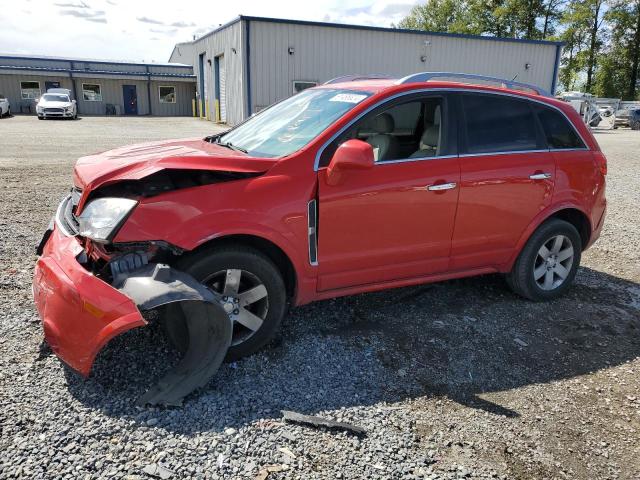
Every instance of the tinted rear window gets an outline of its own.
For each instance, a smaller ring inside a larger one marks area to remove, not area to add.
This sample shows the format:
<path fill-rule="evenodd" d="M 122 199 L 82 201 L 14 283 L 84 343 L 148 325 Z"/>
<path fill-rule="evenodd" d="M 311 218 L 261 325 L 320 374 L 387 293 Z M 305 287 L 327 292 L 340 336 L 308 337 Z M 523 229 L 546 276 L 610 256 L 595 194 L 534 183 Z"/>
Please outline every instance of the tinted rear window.
<path fill-rule="evenodd" d="M 548 146 L 553 149 L 584 148 L 586 147 L 567 118 L 561 113 L 554 109 L 540 106 L 535 108 L 543 128 Z"/>
<path fill-rule="evenodd" d="M 462 95 L 465 117 L 467 148 L 467 153 L 486 153 L 534 150 L 539 148 L 536 130 L 536 121 L 528 102 L 503 96 L 491 95 L 471 95 Z"/>

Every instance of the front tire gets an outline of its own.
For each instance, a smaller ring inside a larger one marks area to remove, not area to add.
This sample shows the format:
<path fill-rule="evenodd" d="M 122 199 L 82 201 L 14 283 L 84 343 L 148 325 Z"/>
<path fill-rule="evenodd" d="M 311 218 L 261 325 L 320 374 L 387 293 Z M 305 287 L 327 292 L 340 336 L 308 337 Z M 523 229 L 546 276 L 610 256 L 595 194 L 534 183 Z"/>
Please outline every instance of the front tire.
<path fill-rule="evenodd" d="M 287 302 L 286 288 L 282 276 L 277 268 L 270 259 L 258 251 L 249 247 L 243 248 L 222 247 L 202 251 L 179 261 L 177 268 L 191 275 L 210 289 L 233 321 L 234 327 L 232 343 L 226 355 L 226 361 L 234 361 L 253 354 L 273 339 L 285 314 Z M 186 338 L 179 328 L 167 328 L 168 335 L 178 349 L 184 351 L 186 347 Z"/>
<path fill-rule="evenodd" d="M 558 219 L 550 219 L 541 225 L 532 235 L 523 248 L 511 271 L 507 276 L 507 282 L 514 292 L 530 300 L 539 301 L 551 300 L 560 296 L 569 288 L 575 277 L 580 262 L 582 249 L 582 240 L 576 228 L 568 222 Z"/>

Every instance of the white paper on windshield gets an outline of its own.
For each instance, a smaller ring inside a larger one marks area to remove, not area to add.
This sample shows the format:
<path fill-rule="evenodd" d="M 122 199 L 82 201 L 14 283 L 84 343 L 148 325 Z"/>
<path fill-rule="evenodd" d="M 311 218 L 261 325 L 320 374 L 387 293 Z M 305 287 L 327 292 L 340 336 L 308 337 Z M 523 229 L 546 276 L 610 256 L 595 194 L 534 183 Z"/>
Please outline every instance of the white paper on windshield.
<path fill-rule="evenodd" d="M 329 101 L 339 102 L 343 102 L 356 104 L 367 98 L 367 95 L 356 94 L 340 93 L 331 98 Z"/>

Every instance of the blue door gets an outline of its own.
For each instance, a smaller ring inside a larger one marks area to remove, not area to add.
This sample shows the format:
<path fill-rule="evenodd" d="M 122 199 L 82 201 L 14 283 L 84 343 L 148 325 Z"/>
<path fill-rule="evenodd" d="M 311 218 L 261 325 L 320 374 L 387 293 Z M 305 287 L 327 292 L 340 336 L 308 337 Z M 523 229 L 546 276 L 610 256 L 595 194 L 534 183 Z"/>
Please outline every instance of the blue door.
<path fill-rule="evenodd" d="M 137 94 L 135 85 L 123 85 L 124 112 L 125 114 L 130 115 L 138 115 L 137 100 Z"/>

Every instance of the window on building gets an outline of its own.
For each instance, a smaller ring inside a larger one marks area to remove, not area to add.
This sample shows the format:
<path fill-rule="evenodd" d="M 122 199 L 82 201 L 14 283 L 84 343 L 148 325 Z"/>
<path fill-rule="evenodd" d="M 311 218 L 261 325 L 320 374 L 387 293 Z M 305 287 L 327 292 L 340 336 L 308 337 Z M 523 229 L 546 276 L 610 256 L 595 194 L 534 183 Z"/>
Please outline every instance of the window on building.
<path fill-rule="evenodd" d="M 40 97 L 41 93 L 40 87 L 40 83 L 36 81 L 20 81 L 21 97 L 23 99 L 36 99 Z"/>
<path fill-rule="evenodd" d="M 176 103 L 176 94 L 174 86 L 159 86 L 159 103 Z"/>
<path fill-rule="evenodd" d="M 311 88 L 317 86 L 317 82 L 307 81 L 293 81 L 293 93 L 295 94 L 300 92 L 306 89 Z"/>
<path fill-rule="evenodd" d="M 86 101 L 93 101 L 102 102 L 101 85 L 97 84 L 87 84 L 83 83 L 82 86 L 83 99 Z"/>
<path fill-rule="evenodd" d="M 540 106 L 536 110 L 544 131 L 548 146 L 553 149 L 585 148 L 585 146 L 573 127 L 563 114 L 553 109 Z"/>
<path fill-rule="evenodd" d="M 466 133 L 467 153 L 475 154 L 533 150 L 540 148 L 536 131 L 536 122 L 529 102 L 505 96 L 468 94 L 462 96 L 464 109 Z"/>

